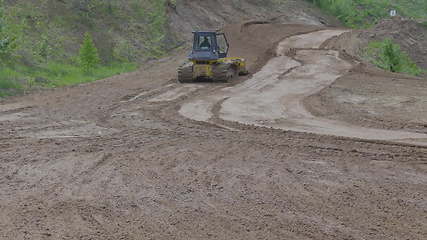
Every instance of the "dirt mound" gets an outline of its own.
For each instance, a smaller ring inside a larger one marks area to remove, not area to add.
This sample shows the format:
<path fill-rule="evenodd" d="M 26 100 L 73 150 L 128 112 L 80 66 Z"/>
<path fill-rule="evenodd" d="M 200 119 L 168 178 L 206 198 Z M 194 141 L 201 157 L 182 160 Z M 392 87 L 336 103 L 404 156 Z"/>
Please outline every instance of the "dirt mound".
<path fill-rule="evenodd" d="M 256 22 L 247 22 L 243 24 L 238 24 L 230 25 L 224 28 L 230 43 L 230 56 L 240 57 L 244 57 L 247 61 L 250 72 L 254 73 L 270 59 L 274 54 L 277 43 L 287 37 L 319 30 L 325 28 L 321 26 L 311 25 L 283 24 L 254 21 Z"/>
<path fill-rule="evenodd" d="M 389 38 L 400 45 L 404 51 L 408 53 L 411 58 L 422 68 L 427 69 L 427 27 L 415 21 L 398 17 L 399 18 L 386 19 L 382 21 L 373 28 L 367 31 L 362 32 L 359 37 L 365 40 L 365 41 L 382 40 L 386 38 Z"/>
<path fill-rule="evenodd" d="M 359 126 L 398 130 L 403 130 L 421 133 L 427 133 L 427 111 L 426 107 L 427 97 L 427 80 L 419 78 L 406 78 L 401 75 L 387 74 L 368 67 L 361 67 L 338 79 L 335 83 L 318 94 L 312 96 L 305 101 L 311 112 L 317 116 L 348 122 Z"/>
<path fill-rule="evenodd" d="M 396 18 L 384 19 L 375 26 L 369 29 L 365 30 L 354 31 L 350 33 L 342 35 L 334 40 L 329 42 L 328 47 L 338 48 L 347 52 L 355 56 L 362 56 L 363 50 L 369 42 L 376 41 L 381 41 L 385 39 L 390 39 L 401 46 L 401 49 L 405 51 L 418 66 L 427 70 L 427 27 L 413 20 L 397 17 Z"/>
<path fill-rule="evenodd" d="M 405 75 L 386 72 L 371 65 L 363 62 L 362 51 L 370 41 L 379 41 L 389 38 L 400 45 L 420 67 L 427 68 L 427 28 L 415 21 L 398 17 L 381 21 L 378 25 L 368 30 L 357 30 L 343 35 L 328 42 L 325 46 L 340 50 L 345 55 L 359 56 L 355 59 L 362 62 L 349 73 L 341 78 L 328 88 L 306 100 L 306 104 L 315 115 L 348 122 L 363 126 L 399 130 L 404 129 L 410 131 L 427 133 L 427 111 L 425 106 L 427 99 L 427 81 L 423 78 L 418 78 Z"/>
<path fill-rule="evenodd" d="M 278 23 L 314 25 L 321 26 L 330 25 L 340 25 L 336 19 L 326 15 L 305 1 L 297 0 L 280 1 L 270 0 L 263 1 L 247 0 L 232 1 L 226 0 L 211 0 L 207 1 L 195 0 L 181 0 L 175 5 L 170 5 L 168 13 L 171 33 L 173 32 L 180 38 L 187 41 L 191 39 L 191 32 L 195 30 L 215 30 L 223 27 L 231 23 L 238 23 L 255 20 L 262 21 L 268 20 L 269 22 Z"/>

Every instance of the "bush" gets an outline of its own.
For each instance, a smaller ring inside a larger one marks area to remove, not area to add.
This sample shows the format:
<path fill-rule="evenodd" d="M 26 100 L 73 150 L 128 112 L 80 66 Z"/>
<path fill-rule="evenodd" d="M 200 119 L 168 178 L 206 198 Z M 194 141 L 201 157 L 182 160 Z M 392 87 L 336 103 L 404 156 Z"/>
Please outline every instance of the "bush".
<path fill-rule="evenodd" d="M 425 72 L 414 63 L 407 54 L 400 49 L 400 46 L 394 43 L 390 39 L 386 39 L 386 40 L 378 42 L 373 42 L 369 43 L 367 48 L 365 49 L 364 54 L 368 61 L 383 69 L 393 72 L 407 73 L 413 75 L 420 75 Z"/>
<path fill-rule="evenodd" d="M 400 72 L 401 70 L 403 58 L 401 58 L 402 54 L 400 51 L 400 46 L 393 44 L 394 43 L 390 40 L 388 39 L 384 41 L 383 51 L 384 59 L 384 60 L 388 69 L 392 72 Z"/>
<path fill-rule="evenodd" d="M 84 40 L 81 46 L 80 51 L 79 59 L 80 61 L 80 66 L 83 72 L 87 74 L 91 73 L 98 65 L 100 61 L 99 54 L 98 56 L 98 51 L 93 42 L 91 35 L 87 32 L 84 37 Z"/>

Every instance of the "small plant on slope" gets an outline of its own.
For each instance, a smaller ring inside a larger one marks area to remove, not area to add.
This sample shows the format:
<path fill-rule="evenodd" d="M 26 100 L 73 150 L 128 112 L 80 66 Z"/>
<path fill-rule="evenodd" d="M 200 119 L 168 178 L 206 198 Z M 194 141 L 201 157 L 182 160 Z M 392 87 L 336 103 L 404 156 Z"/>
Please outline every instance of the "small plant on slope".
<path fill-rule="evenodd" d="M 397 72 L 406 73 L 413 75 L 420 75 L 425 72 L 414 63 L 407 54 L 400 49 L 400 46 L 394 43 L 389 39 L 382 41 L 377 41 L 369 43 L 367 48 L 365 49 L 364 54 L 368 61 L 383 69 L 393 72 Z"/>
<path fill-rule="evenodd" d="M 90 74 L 98 65 L 100 61 L 99 54 L 98 56 L 98 51 L 94 43 L 90 34 L 86 33 L 84 37 L 84 40 L 81 46 L 80 51 L 79 59 L 80 61 L 80 66 L 82 70 L 85 74 Z"/>
<path fill-rule="evenodd" d="M 391 72 L 400 72 L 402 67 L 402 61 L 400 47 L 392 42 L 392 41 L 388 39 L 384 41 L 383 52 L 384 60 L 386 64 L 386 65 Z"/>

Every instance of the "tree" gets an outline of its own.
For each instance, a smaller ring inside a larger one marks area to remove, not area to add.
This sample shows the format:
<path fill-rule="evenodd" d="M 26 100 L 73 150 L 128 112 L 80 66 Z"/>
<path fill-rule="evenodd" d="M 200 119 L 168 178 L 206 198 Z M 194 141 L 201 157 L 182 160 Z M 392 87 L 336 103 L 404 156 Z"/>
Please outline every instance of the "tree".
<path fill-rule="evenodd" d="M 391 72 L 400 72 L 401 70 L 401 55 L 400 48 L 399 46 L 394 44 L 391 40 L 387 39 L 385 42 L 384 49 L 383 48 L 385 60 L 386 64 L 387 62 L 388 67 Z"/>
<path fill-rule="evenodd" d="M 90 34 L 86 33 L 82 44 L 80 48 L 80 53 L 79 57 L 80 61 L 80 66 L 84 73 L 90 74 L 95 67 L 99 64 L 100 60 L 98 53 L 98 51 L 94 43 Z"/>

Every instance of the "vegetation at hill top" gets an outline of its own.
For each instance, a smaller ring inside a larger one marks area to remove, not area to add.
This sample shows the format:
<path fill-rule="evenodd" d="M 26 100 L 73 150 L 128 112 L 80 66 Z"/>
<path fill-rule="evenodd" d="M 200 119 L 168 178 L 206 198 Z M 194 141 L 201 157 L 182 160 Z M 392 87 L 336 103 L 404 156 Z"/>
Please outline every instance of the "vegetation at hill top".
<path fill-rule="evenodd" d="M 389 16 L 391 10 L 396 10 L 399 15 L 414 18 L 423 21 L 427 21 L 427 1 L 423 0 L 409 0 L 405 1 L 399 0 L 308 0 L 329 13 L 334 15 L 346 25 L 346 26 L 356 28 L 362 28 L 374 25 L 381 19 Z"/>
<path fill-rule="evenodd" d="M 414 63 L 407 54 L 400 49 L 400 46 L 394 43 L 390 39 L 386 39 L 383 41 L 374 41 L 369 43 L 364 52 L 366 59 L 377 66 L 381 68 L 392 72 L 396 72 L 405 73 L 413 75 L 418 76 L 425 72 Z"/>
<path fill-rule="evenodd" d="M 396 0 L 308 0 L 330 14 L 335 15 L 345 26 L 353 28 L 367 28 L 376 24 L 382 19 L 390 17 L 390 10 L 396 10 L 398 15 L 414 19 L 427 26 L 427 0 L 412 0 L 408 1 Z M 394 72 L 400 72 L 415 75 L 419 75 L 426 72 L 418 67 L 405 52 L 400 49 L 400 46 L 388 39 L 381 41 L 375 41 L 370 43 L 364 50 L 365 58 L 372 63 L 381 68 L 387 70 Z"/>
<path fill-rule="evenodd" d="M 165 55 L 170 49 L 178 45 L 168 29 L 167 3 L 174 5 L 176 0 L 60 0 L 0 0 L 0 96 L 11 95 L 40 87 L 51 87 L 82 83 L 108 77 L 120 73 L 134 70 L 146 60 L 158 58 Z M 402 1 L 398 0 L 308 0 L 327 12 L 336 16 L 347 26 L 359 28 L 370 26 L 389 14 L 389 9 L 396 9 L 401 15 L 408 16 L 427 21 L 427 1 L 423 0 Z M 286 0 L 271 0 L 277 4 L 282 3 Z M 233 0 L 233 4 L 239 0 Z"/>
<path fill-rule="evenodd" d="M 134 70 L 142 61 L 163 56 L 170 47 L 177 45 L 166 35 L 166 0 L 94 0 L 82 1 L 78 0 L 60 1 L 54 0 L 10 1 L 0 0 L 0 96 L 15 94 L 37 86 L 48 87 L 67 85 L 91 81 L 120 73 Z M 92 51 L 96 51 L 99 58 L 99 64 L 91 64 L 91 71 L 87 70 L 87 65 L 81 61 L 81 50 L 83 46 L 86 32 L 93 41 Z"/>

